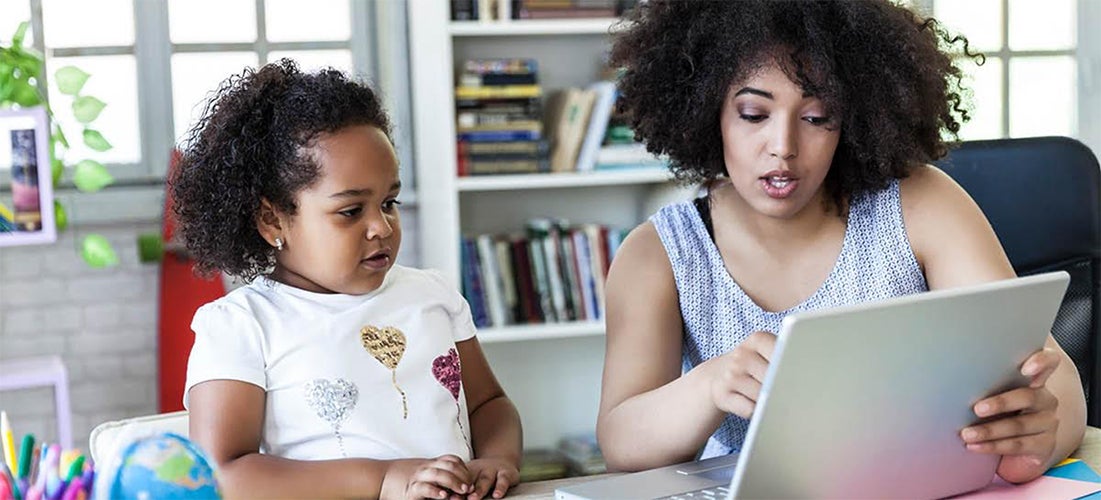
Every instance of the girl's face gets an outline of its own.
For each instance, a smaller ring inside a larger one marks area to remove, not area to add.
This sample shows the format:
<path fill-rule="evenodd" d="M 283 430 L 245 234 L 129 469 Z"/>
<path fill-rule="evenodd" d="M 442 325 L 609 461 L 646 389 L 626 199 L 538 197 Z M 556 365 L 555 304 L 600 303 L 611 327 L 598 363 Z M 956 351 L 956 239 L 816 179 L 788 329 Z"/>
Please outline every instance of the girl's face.
<path fill-rule="evenodd" d="M 732 85 L 724 102 L 720 120 L 726 170 L 736 192 L 753 210 L 765 216 L 785 219 L 797 215 L 813 200 L 821 200 L 823 182 L 829 170 L 840 136 L 840 122 L 827 115 L 825 107 L 817 98 L 807 95 L 775 65 L 768 65 L 744 81 Z"/>
<path fill-rule="evenodd" d="M 322 293 L 365 294 L 378 288 L 396 258 L 402 240 L 397 198 L 401 187 L 396 155 L 386 135 L 377 127 L 357 124 L 320 136 L 311 152 L 320 167 L 320 178 L 297 195 L 298 211 L 293 217 L 280 216 L 284 250 L 276 252 L 277 265 L 272 277 L 291 286 Z"/>

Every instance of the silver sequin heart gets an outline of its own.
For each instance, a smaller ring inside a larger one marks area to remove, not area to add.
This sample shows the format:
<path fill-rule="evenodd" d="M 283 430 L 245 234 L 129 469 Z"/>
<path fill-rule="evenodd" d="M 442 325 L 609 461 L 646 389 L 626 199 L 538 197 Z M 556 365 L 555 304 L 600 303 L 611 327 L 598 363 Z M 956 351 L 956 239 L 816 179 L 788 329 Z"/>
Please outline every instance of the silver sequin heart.
<path fill-rule="evenodd" d="M 315 379 L 305 385 L 305 397 L 308 404 L 320 417 L 332 425 L 335 430 L 339 430 L 343 422 L 347 419 L 357 403 L 358 397 L 358 390 L 355 384 L 344 379 L 336 379 L 331 381 L 327 379 Z"/>

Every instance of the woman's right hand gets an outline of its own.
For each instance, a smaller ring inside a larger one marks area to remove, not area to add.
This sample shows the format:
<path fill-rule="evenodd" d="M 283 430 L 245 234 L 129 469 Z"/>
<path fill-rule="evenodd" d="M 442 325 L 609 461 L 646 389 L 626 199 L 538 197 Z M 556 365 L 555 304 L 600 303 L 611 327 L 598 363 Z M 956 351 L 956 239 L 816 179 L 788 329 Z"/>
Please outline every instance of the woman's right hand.
<path fill-rule="evenodd" d="M 723 412 L 735 414 L 746 419 L 750 419 L 755 408 L 776 342 L 776 336 L 770 332 L 759 331 L 752 334 L 732 350 L 708 361 L 712 373 L 710 387 L 712 401 L 716 408 Z"/>
<path fill-rule="evenodd" d="M 408 500 L 464 498 L 460 496 L 473 491 L 471 475 L 461 458 L 454 455 L 444 455 L 433 459 L 400 460 L 395 462 L 387 476 L 385 483 L 389 483 L 400 488 L 400 491 L 394 491 L 384 483 L 382 498 L 399 498 Z"/>

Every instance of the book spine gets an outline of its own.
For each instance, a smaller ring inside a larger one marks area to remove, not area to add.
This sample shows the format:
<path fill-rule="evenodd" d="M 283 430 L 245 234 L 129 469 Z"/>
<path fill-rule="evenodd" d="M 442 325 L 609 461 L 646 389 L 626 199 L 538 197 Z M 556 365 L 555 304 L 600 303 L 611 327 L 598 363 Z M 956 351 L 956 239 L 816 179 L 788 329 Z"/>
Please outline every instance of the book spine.
<path fill-rule="evenodd" d="M 475 99 L 496 99 L 519 98 L 534 98 L 542 96 L 542 91 L 540 85 L 505 85 L 501 86 L 476 87 L 468 86 L 460 86 L 455 89 L 455 97 L 460 100 Z"/>
<path fill-rule="evenodd" d="M 484 234 L 476 238 L 478 259 L 481 267 L 481 276 L 491 323 L 494 326 L 503 326 L 507 324 L 505 316 L 505 306 L 501 288 L 500 272 L 496 264 L 496 255 L 490 235 Z"/>
<path fill-rule="evenodd" d="M 487 131 L 467 132 L 457 133 L 459 141 L 478 142 L 524 141 L 538 140 L 542 138 L 542 133 L 538 131 L 507 131 L 485 130 Z"/>

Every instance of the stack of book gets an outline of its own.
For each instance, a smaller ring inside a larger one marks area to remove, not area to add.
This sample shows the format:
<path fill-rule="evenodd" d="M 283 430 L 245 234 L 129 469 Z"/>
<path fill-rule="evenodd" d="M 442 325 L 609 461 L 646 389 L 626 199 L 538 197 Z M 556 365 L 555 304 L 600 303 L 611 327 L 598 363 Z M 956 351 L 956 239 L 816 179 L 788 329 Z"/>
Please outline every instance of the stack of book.
<path fill-rule="evenodd" d="M 523 452 L 520 470 L 520 482 L 524 483 L 528 482 L 558 479 L 567 477 L 569 473 L 569 463 L 564 455 L 557 450 L 549 449 L 531 449 Z"/>
<path fill-rule="evenodd" d="M 639 0 L 451 0 L 451 19 L 457 21 L 487 21 L 517 19 L 550 19 L 605 18 L 618 17 L 637 4 Z"/>
<path fill-rule="evenodd" d="M 463 295 L 470 305 L 475 324 L 479 328 L 504 326 L 512 324 L 596 321 L 604 317 L 604 282 L 612 259 L 627 231 L 594 224 L 571 226 L 567 222 L 535 219 L 528 222 L 524 235 L 497 235 L 485 234 L 463 239 L 461 249 Z"/>
<path fill-rule="evenodd" d="M 548 171 L 548 145 L 543 136 L 542 109 L 542 90 L 538 82 L 538 68 L 535 59 L 485 59 L 466 61 L 462 67 L 455 92 L 456 102 L 458 176 L 518 173 L 535 173 Z"/>
<path fill-rule="evenodd" d="M 562 438 L 559 442 L 559 449 L 568 461 L 571 475 L 580 476 L 599 474 L 607 471 L 606 463 L 593 434 L 570 436 Z"/>

